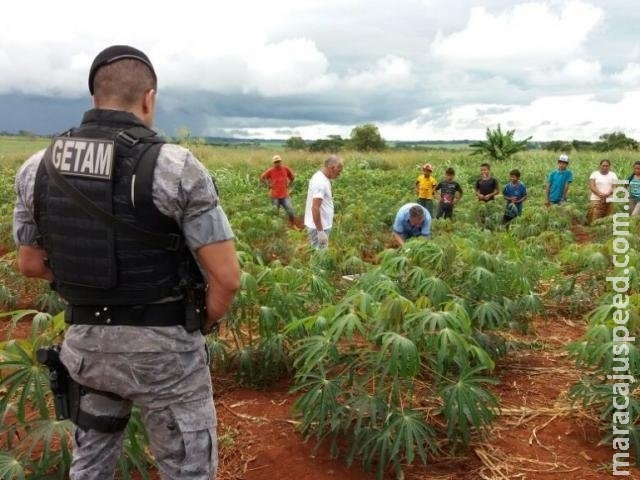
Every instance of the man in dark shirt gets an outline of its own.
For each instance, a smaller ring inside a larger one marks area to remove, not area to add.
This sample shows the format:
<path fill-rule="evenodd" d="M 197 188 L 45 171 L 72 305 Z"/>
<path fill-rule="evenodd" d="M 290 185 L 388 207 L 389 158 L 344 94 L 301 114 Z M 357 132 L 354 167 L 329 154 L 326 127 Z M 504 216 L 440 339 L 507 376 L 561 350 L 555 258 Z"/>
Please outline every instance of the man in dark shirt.
<path fill-rule="evenodd" d="M 492 201 L 499 192 L 499 185 L 496 179 L 491 176 L 490 165 L 487 163 L 483 163 L 480 167 L 481 178 L 476 181 L 475 188 L 476 196 L 480 201 L 485 202 Z"/>
<path fill-rule="evenodd" d="M 459 201 L 463 194 L 462 190 L 458 182 L 454 180 L 455 174 L 455 170 L 449 166 L 445 172 L 445 180 L 442 181 L 437 185 L 435 190 L 440 193 L 440 199 L 436 216 L 436 218 L 452 218 L 454 205 Z"/>

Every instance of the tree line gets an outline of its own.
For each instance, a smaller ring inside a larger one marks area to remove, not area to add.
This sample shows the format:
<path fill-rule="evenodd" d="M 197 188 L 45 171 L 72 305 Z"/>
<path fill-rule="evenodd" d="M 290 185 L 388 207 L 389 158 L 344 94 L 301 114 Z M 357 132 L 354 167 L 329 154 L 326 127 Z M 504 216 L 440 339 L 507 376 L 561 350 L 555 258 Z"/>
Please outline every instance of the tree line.
<path fill-rule="evenodd" d="M 532 149 L 543 149 L 552 151 L 569 153 L 573 151 L 581 151 L 585 150 L 603 152 L 618 150 L 638 151 L 640 144 L 634 139 L 619 131 L 604 134 L 599 137 L 598 141 L 592 142 L 581 140 L 557 140 L 546 142 L 531 142 L 531 136 L 519 141 L 515 139 L 515 130 L 502 131 L 499 123 L 496 129 L 487 128 L 485 140 L 469 142 L 468 146 L 472 150 L 472 154 L 481 154 L 494 160 L 503 160 L 520 151 Z M 339 135 L 330 135 L 323 139 L 308 141 L 299 136 L 292 136 L 284 142 L 284 147 L 291 150 L 306 150 L 312 152 L 327 152 L 334 153 L 344 150 L 352 150 L 366 152 L 383 151 L 393 147 L 388 144 L 381 135 L 377 126 L 371 123 L 367 123 L 353 128 L 349 138 L 344 138 Z M 185 126 L 180 128 L 175 142 L 180 143 L 191 143 L 210 144 L 205 138 L 194 138 Z M 399 142 L 397 148 L 424 148 L 424 142 Z M 31 132 L 20 130 L 16 136 L 33 137 L 38 136 Z M 1 131 L 0 135 L 12 135 Z M 233 146 L 238 146 L 236 141 Z"/>
<path fill-rule="evenodd" d="M 472 151 L 472 155 L 480 154 L 495 160 L 505 160 L 520 151 L 534 149 L 543 149 L 568 153 L 572 151 L 587 150 L 603 152 L 619 149 L 637 151 L 639 147 L 639 142 L 632 138 L 628 137 L 622 132 L 614 132 L 601 135 L 598 141 L 594 142 L 578 140 L 558 140 L 546 142 L 531 142 L 531 136 L 519 141 L 515 139 L 515 130 L 502 131 L 499 123 L 496 129 L 487 128 L 485 140 L 469 142 L 468 146 Z M 334 153 L 344 149 L 349 149 L 359 151 L 381 151 L 391 148 L 382 137 L 377 126 L 370 123 L 354 127 L 349 138 L 345 139 L 338 135 L 330 135 L 326 138 L 312 141 L 305 141 L 301 136 L 293 136 L 286 140 L 284 147 L 293 150 L 307 150 L 313 152 L 321 151 Z M 411 142 L 401 142 L 398 148 L 412 148 Z"/>

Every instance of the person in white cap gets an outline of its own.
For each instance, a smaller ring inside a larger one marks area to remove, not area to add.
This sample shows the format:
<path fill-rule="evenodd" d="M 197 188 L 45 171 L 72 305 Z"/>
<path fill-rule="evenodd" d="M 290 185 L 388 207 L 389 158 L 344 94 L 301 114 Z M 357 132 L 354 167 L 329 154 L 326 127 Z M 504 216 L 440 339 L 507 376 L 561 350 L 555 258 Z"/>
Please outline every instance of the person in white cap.
<path fill-rule="evenodd" d="M 559 204 L 567 201 L 567 197 L 570 185 L 573 179 L 572 171 L 568 169 L 569 159 L 568 155 L 564 154 L 559 155 L 557 169 L 551 172 L 548 176 L 545 188 L 545 205 Z"/>
<path fill-rule="evenodd" d="M 295 178 L 293 171 L 288 167 L 283 165 L 280 155 L 273 155 L 272 160 L 273 166 L 262 173 L 260 177 L 261 182 L 270 187 L 270 196 L 272 204 L 277 210 L 282 206 L 286 212 L 290 223 L 294 223 L 294 211 L 290 197 L 289 188 Z"/>

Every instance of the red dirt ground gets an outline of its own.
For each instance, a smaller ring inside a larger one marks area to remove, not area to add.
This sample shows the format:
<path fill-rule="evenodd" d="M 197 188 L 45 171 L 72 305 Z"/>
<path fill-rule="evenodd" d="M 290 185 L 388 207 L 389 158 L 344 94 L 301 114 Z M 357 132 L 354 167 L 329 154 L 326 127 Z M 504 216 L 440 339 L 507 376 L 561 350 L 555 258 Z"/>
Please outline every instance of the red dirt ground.
<path fill-rule="evenodd" d="M 570 342 L 580 337 L 584 330 L 584 325 L 559 316 L 551 320 L 535 319 L 532 333 L 512 338 L 531 346 L 512 351 L 496 368 L 502 383 L 494 388 L 494 393 L 500 397 L 502 412 L 485 442 L 478 442 L 462 457 L 443 460 L 427 465 L 407 467 L 404 472 L 405 480 L 484 479 L 559 480 L 574 479 L 595 480 L 611 478 L 610 467 L 613 451 L 610 447 L 597 445 L 600 437 L 595 419 L 577 405 L 573 410 L 565 394 L 579 374 L 563 348 Z M 287 384 L 283 382 L 268 391 L 246 390 L 229 384 L 218 387 L 217 406 L 219 417 L 219 436 L 229 432 L 237 444 L 228 451 L 223 447 L 219 479 L 228 480 L 264 480 L 276 478 L 280 480 L 358 480 L 373 479 L 376 475 L 363 473 L 358 465 L 348 468 L 341 461 L 332 461 L 325 447 L 314 453 L 312 443 L 303 443 L 290 414 L 295 397 L 287 392 Z M 640 478 L 640 470 L 633 469 L 632 478 Z"/>

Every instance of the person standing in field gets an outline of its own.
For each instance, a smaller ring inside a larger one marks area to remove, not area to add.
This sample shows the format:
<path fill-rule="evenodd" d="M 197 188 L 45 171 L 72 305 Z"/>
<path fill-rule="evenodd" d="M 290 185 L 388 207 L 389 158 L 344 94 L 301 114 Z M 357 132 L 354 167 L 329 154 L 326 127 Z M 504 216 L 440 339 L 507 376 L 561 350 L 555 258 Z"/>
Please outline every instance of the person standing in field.
<path fill-rule="evenodd" d="M 521 174 L 518 169 L 514 169 L 509 172 L 510 178 L 510 182 L 506 184 L 503 190 L 503 196 L 506 202 L 505 207 L 505 213 L 503 217 L 503 223 L 507 224 L 516 217 L 521 215 L 523 210 L 523 203 L 527 198 L 527 192 L 526 187 L 523 182 L 520 181 Z"/>
<path fill-rule="evenodd" d="M 458 182 L 454 180 L 455 176 L 455 171 L 451 166 L 445 170 L 445 179 L 438 184 L 435 190 L 440 192 L 440 198 L 437 211 L 436 218 L 444 217 L 446 219 L 452 219 L 454 207 L 462 197 L 463 193 L 462 189 Z"/>
<path fill-rule="evenodd" d="M 432 217 L 433 216 L 434 206 L 434 194 L 437 183 L 436 179 L 432 176 L 433 166 L 429 163 L 425 163 L 422 167 L 422 173 L 416 178 L 415 185 L 417 197 L 417 203 L 427 209 Z"/>
<path fill-rule="evenodd" d="M 416 203 L 407 203 L 399 209 L 395 217 L 392 229 L 395 243 L 400 246 L 404 244 L 407 239 L 414 238 L 429 238 L 431 233 L 431 216 L 428 210 L 423 206 Z"/>
<path fill-rule="evenodd" d="M 564 154 L 561 154 L 558 159 L 557 169 L 553 171 L 549 174 L 545 188 L 545 205 L 558 204 L 566 202 L 570 185 L 573 179 L 572 172 L 568 169 L 569 159 L 568 155 Z"/>
<path fill-rule="evenodd" d="M 334 211 L 334 205 L 332 193 L 331 181 L 339 177 L 343 169 L 343 163 L 341 158 L 336 155 L 331 155 L 324 162 L 322 168 L 311 177 L 308 188 L 305 208 L 304 223 L 308 232 L 311 246 L 315 248 L 328 248 L 328 240 L 333 223 Z"/>
<path fill-rule="evenodd" d="M 282 206 L 286 212 L 290 223 L 294 223 L 294 212 L 289 192 L 289 188 L 295 178 L 293 171 L 289 167 L 282 164 L 282 158 L 278 155 L 274 155 L 272 159 L 273 166 L 262 173 L 260 177 L 261 182 L 268 186 L 270 190 L 270 196 L 272 204 L 277 212 Z"/>
<path fill-rule="evenodd" d="M 114 45 L 99 53 L 91 65 L 88 82 L 94 108 L 85 113 L 79 126 L 53 139 L 50 147 L 31 156 L 18 170 L 15 181 L 16 199 L 13 221 L 13 235 L 18 248 L 17 264 L 22 275 L 48 280 L 66 304 L 65 320 L 69 325 L 59 355 L 72 380 L 81 386 L 83 394 L 71 397 L 73 403 L 67 415 L 75 425 L 73 457 L 68 478 L 72 480 L 113 479 L 123 444 L 125 431 L 133 406 L 139 407 L 159 473 L 164 480 L 208 480 L 216 476 L 218 461 L 217 421 L 204 335 L 218 325 L 228 310 L 240 285 L 240 273 L 231 226 L 222 208 L 211 175 L 188 149 L 162 141 L 152 129 L 156 108 L 157 77 L 148 56 L 132 46 Z"/>
<path fill-rule="evenodd" d="M 480 177 L 475 184 L 475 191 L 477 199 L 482 202 L 493 201 L 495 197 L 499 192 L 499 183 L 491 174 L 490 166 L 487 162 L 480 165 Z"/>
<path fill-rule="evenodd" d="M 629 210 L 632 216 L 640 216 L 640 161 L 636 161 L 633 166 L 633 172 L 628 179 L 629 185 Z"/>
<path fill-rule="evenodd" d="M 595 219 L 603 218 L 612 214 L 614 206 L 614 202 L 607 202 L 606 200 L 613 195 L 614 184 L 618 179 L 616 174 L 610 171 L 610 161 L 607 159 L 602 159 L 599 164 L 599 169 L 593 172 L 589 177 L 590 197 L 590 202 L 589 209 L 587 213 L 587 222 L 592 223 Z"/>

